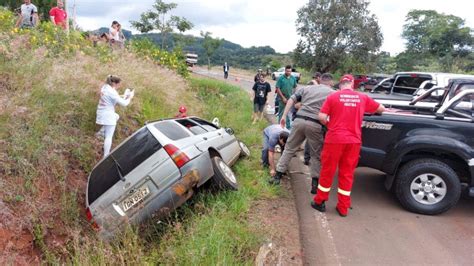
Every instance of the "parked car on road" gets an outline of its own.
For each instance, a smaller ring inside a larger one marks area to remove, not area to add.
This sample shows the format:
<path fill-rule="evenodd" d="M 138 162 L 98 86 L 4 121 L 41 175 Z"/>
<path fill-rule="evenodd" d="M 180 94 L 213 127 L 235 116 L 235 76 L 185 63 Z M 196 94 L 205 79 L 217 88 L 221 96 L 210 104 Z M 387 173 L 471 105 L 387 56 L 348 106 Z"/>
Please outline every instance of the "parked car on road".
<path fill-rule="evenodd" d="M 370 96 L 375 99 L 394 99 L 405 100 L 410 99 L 415 95 L 420 95 L 425 91 L 435 86 L 444 87 L 448 85 L 451 79 L 460 78 L 474 78 L 474 75 L 457 74 L 447 73 L 416 72 L 399 72 L 392 77 L 383 80 L 372 89 Z"/>
<path fill-rule="evenodd" d="M 454 92 L 451 98 L 443 96 L 440 106 L 433 108 L 420 108 L 389 109 L 381 115 L 365 116 L 363 123 L 361 157 L 358 165 L 374 168 L 387 174 L 385 185 L 387 189 L 393 190 L 402 206 L 410 211 L 422 214 L 433 215 L 442 213 L 448 210 L 457 203 L 463 190 L 467 196 L 474 197 L 474 89 L 467 87 L 463 90 Z"/>
<path fill-rule="evenodd" d="M 273 80 L 277 80 L 280 76 L 285 74 L 285 68 L 283 67 L 272 73 L 272 76 L 271 76 Z M 298 83 L 301 77 L 301 73 L 297 72 L 298 71 L 294 68 L 293 67 L 291 75 L 296 78 L 296 80 Z"/>
<path fill-rule="evenodd" d="M 220 188 L 236 190 L 238 186 L 237 178 L 230 167 L 234 164 L 241 155 L 249 155 L 249 149 L 234 136 L 232 128 L 220 128 L 212 123 L 196 117 L 162 120 L 148 123 L 124 141 L 94 167 L 89 176 L 86 195 L 87 217 L 93 227 L 97 229 L 101 237 L 108 239 L 115 235 L 126 223 L 137 224 L 152 216 L 162 216 L 172 211 L 191 197 L 196 189 L 211 179 Z"/>
<path fill-rule="evenodd" d="M 187 53 L 186 56 L 186 62 L 187 66 L 188 66 L 192 67 L 198 63 L 198 55 L 193 53 Z"/>

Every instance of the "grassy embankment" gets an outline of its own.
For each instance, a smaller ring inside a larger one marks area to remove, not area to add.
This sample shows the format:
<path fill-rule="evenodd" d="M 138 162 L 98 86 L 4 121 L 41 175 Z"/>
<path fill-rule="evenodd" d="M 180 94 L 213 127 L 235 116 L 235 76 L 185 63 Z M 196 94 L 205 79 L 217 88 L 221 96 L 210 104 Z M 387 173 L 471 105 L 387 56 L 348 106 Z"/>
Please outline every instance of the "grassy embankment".
<path fill-rule="evenodd" d="M 135 53 L 124 51 L 111 52 L 102 47 L 94 48 L 79 36 L 71 37 L 65 44 L 58 43 L 65 37 L 45 26 L 40 33 L 36 31 L 19 33 L 7 27 L 12 16 L 1 11 L 0 16 L 0 90 L 0 187 L 0 200 L 3 243 L 0 247 L 2 254 L 0 261 L 14 263 L 31 263 L 37 258 L 46 263 L 109 264 L 140 264 L 147 263 L 174 264 L 251 264 L 265 234 L 247 223 L 247 214 L 254 200 L 275 196 L 279 192 L 268 186 L 258 162 L 263 123 L 250 128 L 251 105 L 245 92 L 221 82 L 198 79 L 183 79 L 171 71 L 158 66 L 152 59 L 142 59 Z M 197 194 L 193 200 L 162 222 L 152 221 L 140 229 L 128 232 L 119 240 L 109 243 L 100 242 L 84 218 L 84 195 L 87 176 L 93 166 L 100 158 L 101 142 L 94 138 L 95 126 L 95 113 L 100 85 L 110 72 L 124 78 L 123 87 L 135 87 L 136 95 L 131 106 L 118 110 L 121 116 L 114 141 L 115 145 L 135 131 L 147 120 L 173 116 L 180 104 L 186 104 L 190 113 L 211 119 L 215 116 L 219 117 L 222 125 L 233 127 L 237 136 L 251 147 L 252 155 L 250 159 L 240 161 L 234 168 L 241 184 L 240 191 L 215 193 L 207 191 Z M 46 42 L 47 36 L 59 38 Z"/>

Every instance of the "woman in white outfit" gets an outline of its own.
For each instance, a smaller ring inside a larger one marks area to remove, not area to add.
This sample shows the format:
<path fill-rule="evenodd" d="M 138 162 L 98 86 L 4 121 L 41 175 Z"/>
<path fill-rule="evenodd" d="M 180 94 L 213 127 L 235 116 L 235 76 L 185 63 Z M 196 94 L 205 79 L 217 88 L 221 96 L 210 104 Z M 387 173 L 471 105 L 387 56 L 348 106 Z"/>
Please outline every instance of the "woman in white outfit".
<path fill-rule="evenodd" d="M 134 95 L 134 91 L 131 91 L 127 89 L 124 96 L 120 96 L 117 90 L 120 86 L 121 79 L 115 76 L 109 75 L 107 78 L 106 83 L 101 89 L 101 95 L 99 103 L 97 109 L 97 113 L 96 124 L 102 126 L 98 134 L 104 136 L 104 145 L 103 149 L 105 158 L 109 154 L 112 144 L 112 140 L 116 126 L 119 116 L 115 111 L 115 105 L 118 104 L 122 106 L 127 106 L 130 102 Z"/>

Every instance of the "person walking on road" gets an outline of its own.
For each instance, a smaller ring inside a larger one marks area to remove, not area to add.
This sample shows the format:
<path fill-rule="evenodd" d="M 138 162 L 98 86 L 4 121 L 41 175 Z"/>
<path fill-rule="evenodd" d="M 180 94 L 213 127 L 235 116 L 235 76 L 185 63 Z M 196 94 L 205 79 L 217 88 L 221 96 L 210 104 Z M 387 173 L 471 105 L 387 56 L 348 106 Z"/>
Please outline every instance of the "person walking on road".
<path fill-rule="evenodd" d="M 253 122 L 251 123 L 255 124 L 258 120 L 262 120 L 263 118 L 263 110 L 266 104 L 267 100 L 267 96 L 270 91 L 271 93 L 271 85 L 267 82 L 265 80 L 264 76 L 260 75 L 258 80 L 254 85 L 252 89 L 254 92 L 254 102 L 253 100 L 254 105 Z"/>
<path fill-rule="evenodd" d="M 229 69 L 229 67 L 226 61 L 223 66 L 224 78 L 225 79 L 229 78 L 228 77 Z"/>
<path fill-rule="evenodd" d="M 24 4 L 21 4 L 19 17 L 16 23 L 16 27 L 25 28 L 31 28 L 36 27 L 39 23 L 38 11 L 37 7 L 33 4 L 32 5 L 31 0 L 24 0 Z"/>
<path fill-rule="evenodd" d="M 300 102 L 301 106 L 296 114 L 295 120 L 293 122 L 292 127 L 285 150 L 278 162 L 275 176 L 271 179 L 270 183 L 278 184 L 280 179 L 286 172 L 291 159 L 296 153 L 302 143 L 306 139 L 308 144 L 311 157 L 310 166 L 310 174 L 312 179 L 311 188 L 311 193 L 315 194 L 317 187 L 320 174 L 320 153 L 323 141 L 323 129 L 318 119 L 318 115 L 323 104 L 327 97 L 335 91 L 331 89 L 332 77 L 330 74 L 324 74 L 321 85 L 306 86 L 298 90 L 291 97 L 287 103 L 282 117 L 280 121 L 280 126 L 284 127 L 286 123 L 286 116 L 292 107 L 296 102 Z"/>
<path fill-rule="evenodd" d="M 112 75 L 107 76 L 106 84 L 101 88 L 101 94 L 99 103 L 97 107 L 96 120 L 96 124 L 100 125 L 101 129 L 95 135 L 104 137 L 104 144 L 103 148 L 104 158 L 109 154 L 111 149 L 113 136 L 119 116 L 115 111 L 115 105 L 118 104 L 122 106 L 127 106 L 130 102 L 134 95 L 134 91 L 126 90 L 124 97 L 120 96 L 117 90 L 120 86 L 121 80 L 120 78 Z"/>
<path fill-rule="evenodd" d="M 259 81 L 260 80 L 260 76 L 261 76 L 265 75 L 262 73 L 262 69 L 258 69 L 257 73 L 254 78 L 254 81 L 255 83 Z"/>
<path fill-rule="evenodd" d="M 289 130 L 285 129 L 280 126 L 275 124 L 276 125 L 271 125 L 264 129 L 263 134 L 263 146 L 261 158 L 263 167 L 270 167 L 270 175 L 273 176 L 276 174 L 276 169 L 275 167 L 274 156 L 276 144 L 280 146 L 282 151 L 284 150 L 289 134 Z"/>
<path fill-rule="evenodd" d="M 325 202 L 328 198 L 336 168 L 338 168 L 338 201 L 336 209 L 340 216 L 347 216 L 351 201 L 350 195 L 354 177 L 354 171 L 358 163 L 361 145 L 361 129 L 364 113 L 382 113 L 384 110 L 384 106 L 378 103 L 365 94 L 353 90 L 354 80 L 353 76 L 346 74 L 339 81 L 340 90 L 330 95 L 324 103 L 319 114 L 319 119 L 322 124 L 327 124 L 328 130 L 325 139 L 321 156 L 322 168 L 317 193 L 310 205 L 319 212 L 326 212 Z"/>
<path fill-rule="evenodd" d="M 278 121 L 281 121 L 283 113 L 285 109 L 287 102 L 293 93 L 295 88 L 297 87 L 297 83 L 296 78 L 291 75 L 292 71 L 291 65 L 287 65 L 285 68 L 285 74 L 280 76 L 276 84 L 276 92 L 278 96 Z M 290 129 L 291 125 L 291 121 L 285 116 L 286 125 L 286 129 Z"/>

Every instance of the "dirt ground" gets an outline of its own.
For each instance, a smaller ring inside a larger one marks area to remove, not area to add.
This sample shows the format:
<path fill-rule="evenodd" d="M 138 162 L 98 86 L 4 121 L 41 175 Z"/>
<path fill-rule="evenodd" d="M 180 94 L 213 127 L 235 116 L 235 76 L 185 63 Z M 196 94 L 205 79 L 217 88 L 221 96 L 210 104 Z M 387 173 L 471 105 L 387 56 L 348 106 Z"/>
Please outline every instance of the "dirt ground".
<path fill-rule="evenodd" d="M 284 196 L 279 198 L 257 201 L 252 208 L 249 217 L 251 224 L 258 228 L 268 233 L 266 242 L 260 249 L 256 259 L 256 265 L 303 265 L 302 256 L 302 249 L 300 243 L 299 226 L 293 194 L 289 180 L 285 179 L 282 184 L 282 188 Z"/>

